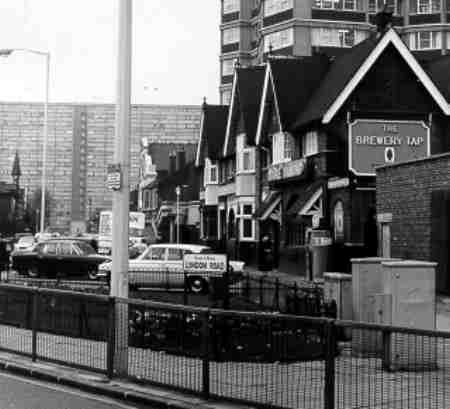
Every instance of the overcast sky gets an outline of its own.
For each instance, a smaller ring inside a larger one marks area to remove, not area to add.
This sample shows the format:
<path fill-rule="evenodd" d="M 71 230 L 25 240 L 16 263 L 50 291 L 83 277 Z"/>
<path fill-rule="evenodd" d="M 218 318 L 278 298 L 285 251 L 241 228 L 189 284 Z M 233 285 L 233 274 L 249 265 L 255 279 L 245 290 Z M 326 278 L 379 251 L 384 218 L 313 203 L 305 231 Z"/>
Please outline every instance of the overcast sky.
<path fill-rule="evenodd" d="M 0 48 L 29 48 L 51 52 L 50 102 L 115 102 L 115 90 L 117 20 L 118 0 L 0 0 Z M 132 102 L 154 104 L 201 104 L 204 95 L 210 103 L 218 103 L 219 67 L 219 28 L 220 8 L 218 0 L 133 0 L 133 57 Z M 42 101 L 44 97 L 45 66 L 44 58 L 22 52 L 17 52 L 7 58 L 0 58 L 0 101 Z"/>

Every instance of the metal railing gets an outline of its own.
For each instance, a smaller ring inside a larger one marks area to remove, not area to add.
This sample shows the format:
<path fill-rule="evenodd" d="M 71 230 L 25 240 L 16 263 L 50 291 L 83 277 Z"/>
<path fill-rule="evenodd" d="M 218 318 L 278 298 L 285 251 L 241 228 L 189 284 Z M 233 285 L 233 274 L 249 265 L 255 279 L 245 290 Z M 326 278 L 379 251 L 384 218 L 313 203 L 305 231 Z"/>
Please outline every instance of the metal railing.
<path fill-rule="evenodd" d="M 434 409 L 450 407 L 450 333 L 335 320 L 326 318 L 302 317 L 274 312 L 249 312 L 213 309 L 129 299 L 116 299 L 106 296 L 1 284 L 0 289 L 0 349 L 29 356 L 34 360 L 46 360 L 104 373 L 113 378 L 115 311 L 120 304 L 127 306 L 129 339 L 128 356 L 128 376 L 134 380 L 172 387 L 204 396 L 225 399 L 276 408 L 340 409 L 355 408 L 407 408 Z"/>

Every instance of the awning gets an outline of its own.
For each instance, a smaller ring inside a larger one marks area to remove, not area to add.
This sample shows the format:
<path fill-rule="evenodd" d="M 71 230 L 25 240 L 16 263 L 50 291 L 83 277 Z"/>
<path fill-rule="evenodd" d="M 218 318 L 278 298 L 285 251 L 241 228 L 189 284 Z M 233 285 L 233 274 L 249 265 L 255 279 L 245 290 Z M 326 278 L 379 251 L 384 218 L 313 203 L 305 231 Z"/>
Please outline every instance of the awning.
<path fill-rule="evenodd" d="M 278 192 L 271 191 L 266 198 L 262 203 L 255 213 L 255 217 L 261 220 L 265 220 L 269 217 L 274 213 L 281 202 L 281 194 Z"/>
<path fill-rule="evenodd" d="M 314 183 L 304 188 L 304 190 L 296 193 L 291 196 L 291 201 L 293 202 L 286 210 L 286 215 L 289 217 L 308 216 L 312 216 L 319 213 L 322 217 L 323 211 L 322 200 L 323 192 L 322 183 Z"/>

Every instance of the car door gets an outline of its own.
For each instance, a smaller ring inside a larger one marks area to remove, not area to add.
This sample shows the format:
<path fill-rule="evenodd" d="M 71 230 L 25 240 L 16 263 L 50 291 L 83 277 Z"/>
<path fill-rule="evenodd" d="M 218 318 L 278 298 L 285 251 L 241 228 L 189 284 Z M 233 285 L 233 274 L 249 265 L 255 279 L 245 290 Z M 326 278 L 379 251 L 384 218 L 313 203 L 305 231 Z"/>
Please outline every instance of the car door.
<path fill-rule="evenodd" d="M 166 276 L 165 267 L 167 248 L 162 246 L 155 247 L 151 246 L 143 256 L 135 260 L 130 260 L 130 266 L 129 270 L 131 274 L 129 274 L 129 284 L 146 285 L 150 285 L 154 286 L 159 285 L 164 281 Z"/>
<path fill-rule="evenodd" d="M 60 242 L 57 250 L 58 254 L 57 271 L 58 273 L 66 275 L 70 275 L 74 273 L 75 256 L 73 251 L 71 242 L 67 241 L 68 242 Z"/>
<path fill-rule="evenodd" d="M 166 264 L 168 272 L 168 285 L 171 286 L 176 285 L 174 286 L 181 287 L 184 283 L 183 260 L 183 249 L 176 247 L 169 247 L 167 250 L 167 260 Z"/>
<path fill-rule="evenodd" d="M 58 243 L 56 242 L 48 242 L 40 245 L 36 247 L 37 255 L 37 267 L 41 272 L 53 275 L 57 273 L 58 269 L 58 251 L 57 253 Z"/>

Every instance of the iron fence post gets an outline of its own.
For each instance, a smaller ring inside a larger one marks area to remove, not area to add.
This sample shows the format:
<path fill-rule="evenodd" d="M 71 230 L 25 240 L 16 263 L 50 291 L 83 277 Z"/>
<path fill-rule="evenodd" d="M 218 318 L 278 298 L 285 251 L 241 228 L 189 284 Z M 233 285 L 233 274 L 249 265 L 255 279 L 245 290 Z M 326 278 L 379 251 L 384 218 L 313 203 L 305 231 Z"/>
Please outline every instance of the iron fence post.
<path fill-rule="evenodd" d="M 390 360 L 391 362 L 391 331 L 387 329 L 383 329 L 382 334 L 383 353 L 382 360 L 382 366 L 383 370 L 390 371 L 391 369 Z"/>
<path fill-rule="evenodd" d="M 333 320 L 325 322 L 325 371 L 324 404 L 324 409 L 335 409 L 335 366 L 336 344 L 336 328 Z"/>
<path fill-rule="evenodd" d="M 202 315 L 202 340 L 203 344 L 202 375 L 202 393 L 205 399 L 209 398 L 210 392 L 210 328 L 209 323 L 210 313 L 209 309 Z"/>
<path fill-rule="evenodd" d="M 183 272 L 184 278 L 183 295 L 183 304 L 186 305 L 188 304 L 188 287 L 189 289 L 188 282 L 188 276 L 186 272 L 184 270 Z"/>
<path fill-rule="evenodd" d="M 38 289 L 33 292 L 33 296 L 32 319 L 32 361 L 35 362 L 37 358 L 37 333 L 39 326 L 39 315 L 38 311 L 39 307 L 39 291 Z"/>
<path fill-rule="evenodd" d="M 264 278 L 265 277 L 261 276 L 259 282 L 259 304 L 262 305 L 263 305 L 263 284 Z"/>
<path fill-rule="evenodd" d="M 279 279 L 277 276 L 275 283 L 275 305 L 277 312 L 280 308 L 279 291 L 280 284 Z"/>
<path fill-rule="evenodd" d="M 114 376 L 114 361 L 115 339 L 115 298 L 110 295 L 108 302 L 108 322 L 107 345 L 107 377 L 110 379 Z"/>

